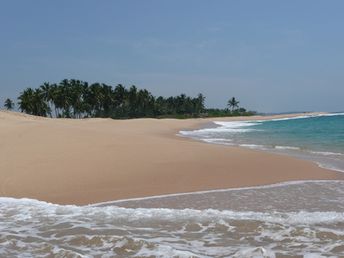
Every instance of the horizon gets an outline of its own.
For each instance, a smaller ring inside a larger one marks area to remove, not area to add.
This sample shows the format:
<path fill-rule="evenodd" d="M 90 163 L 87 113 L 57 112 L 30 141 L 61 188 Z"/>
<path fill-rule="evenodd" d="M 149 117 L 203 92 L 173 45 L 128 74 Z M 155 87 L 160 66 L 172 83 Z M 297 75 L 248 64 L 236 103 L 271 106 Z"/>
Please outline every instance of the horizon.
<path fill-rule="evenodd" d="M 6 98 L 10 98 L 16 102 L 20 92 L 29 87 L 37 87 L 44 82 L 58 82 L 65 78 L 73 78 L 91 82 L 102 82 L 112 85 L 122 84 L 128 87 L 132 85 L 149 90 L 155 96 L 174 96 L 184 93 L 191 96 L 201 93 L 205 95 L 207 108 L 224 108 L 228 99 L 235 96 L 245 108 L 262 113 L 290 113 L 296 110 L 338 112 L 343 110 L 342 99 L 344 92 L 342 71 L 344 54 L 343 48 L 344 36 L 340 32 L 344 19 L 341 12 L 344 3 L 340 1 L 299 1 L 295 2 L 255 1 L 230 2 L 226 1 L 183 1 L 163 2 L 154 0 L 146 1 L 105 1 L 100 3 L 95 1 L 60 1 L 56 3 L 42 1 L 28 2 L 15 0 L 1 2 L 0 16 L 2 35 L 0 42 L 0 68 L 2 72 L 0 79 L 0 93 L 1 109 Z"/>

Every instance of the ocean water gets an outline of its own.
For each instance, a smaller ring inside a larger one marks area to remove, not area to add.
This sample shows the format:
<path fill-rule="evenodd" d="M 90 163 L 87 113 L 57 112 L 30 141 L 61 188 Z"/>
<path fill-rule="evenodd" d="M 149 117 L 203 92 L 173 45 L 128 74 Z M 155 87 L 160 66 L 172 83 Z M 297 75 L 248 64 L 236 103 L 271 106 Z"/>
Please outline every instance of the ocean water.
<path fill-rule="evenodd" d="M 317 163 L 319 166 L 339 171 L 344 172 L 344 113 L 329 114 L 310 116 L 301 116 L 293 118 L 286 118 L 264 121 L 248 121 L 232 122 L 214 121 L 215 127 L 191 131 L 180 131 L 181 135 L 190 137 L 210 143 L 239 146 L 249 148 L 290 155 L 303 159 L 311 160 Z"/>
<path fill-rule="evenodd" d="M 301 181 L 254 187 L 227 189 L 122 200 L 85 206 L 61 205 L 53 204 L 30 199 L 19 199 L 0 197 L 0 257 L 344 257 L 344 181 L 330 180 L 332 181 Z M 342 132 L 343 115 L 334 117 L 317 117 L 265 122 L 226 123 L 216 122 L 218 126 L 190 132 L 180 132 L 189 137 L 216 144 L 241 145 L 251 148 L 261 148 L 267 151 L 281 151 L 287 155 L 301 155 L 304 151 L 308 155 L 321 155 L 342 161 Z M 302 141 L 299 130 L 304 134 L 307 139 Z M 330 163 L 338 169 L 338 163 Z M 325 136 L 325 129 L 331 136 Z M 254 134 L 260 138 L 255 141 Z"/>

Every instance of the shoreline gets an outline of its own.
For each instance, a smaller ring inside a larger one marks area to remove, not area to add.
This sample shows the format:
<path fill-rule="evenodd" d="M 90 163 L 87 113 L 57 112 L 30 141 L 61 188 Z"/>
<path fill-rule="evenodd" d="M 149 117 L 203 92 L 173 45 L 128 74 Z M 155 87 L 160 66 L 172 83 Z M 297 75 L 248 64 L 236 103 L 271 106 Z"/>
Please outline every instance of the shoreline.
<path fill-rule="evenodd" d="M 342 179 L 337 179 L 329 180 L 326 179 L 322 180 L 304 180 L 286 181 L 282 182 L 263 185 L 250 186 L 242 187 L 237 187 L 220 189 L 216 189 L 200 191 L 188 192 L 174 193 L 161 195 L 157 195 L 141 197 L 132 198 L 126 199 L 122 199 L 97 203 L 89 204 L 85 206 L 92 207 L 98 207 L 109 206 L 120 203 L 124 203 L 132 201 L 141 201 L 166 198 L 183 196 L 188 195 L 198 195 L 212 193 L 217 193 L 233 191 L 237 191 L 257 189 L 265 189 L 284 186 L 295 185 L 309 183 L 338 182 L 342 182 Z"/>
<path fill-rule="evenodd" d="M 83 205 L 160 195 L 177 194 L 242 187 L 252 187 L 301 180 L 336 180 L 344 178 L 341 173 L 319 167 L 311 162 L 285 156 L 237 147 L 208 144 L 175 135 L 181 130 L 192 130 L 215 120 L 228 121 L 240 121 L 285 118 L 306 115 L 316 115 L 325 113 L 308 113 L 267 116 L 203 118 L 176 120 L 178 119 L 145 119 L 123 120 L 99 119 L 70 120 L 66 119 L 45 119 L 4 112 L 0 112 L 0 134 L 1 138 L 0 161 L 0 197 L 28 198 L 61 204 L 72 204 Z"/>
<path fill-rule="evenodd" d="M 332 113 L 322 112 L 310 112 L 306 113 L 300 113 L 284 114 L 261 116 L 262 115 L 252 116 L 252 119 L 244 119 L 247 117 L 241 117 L 237 120 L 227 116 L 224 120 L 213 119 L 213 121 L 202 124 L 195 128 L 179 131 L 177 135 L 184 138 L 208 144 L 214 144 L 249 149 L 272 154 L 288 156 L 296 159 L 313 162 L 320 168 L 341 173 L 344 173 L 344 169 L 329 165 L 324 163 L 316 159 L 322 157 L 312 157 L 311 154 L 337 155 L 342 156 L 344 154 L 332 151 L 306 150 L 299 147 L 291 146 L 286 145 L 286 146 L 265 145 L 261 143 L 257 145 L 253 143 L 235 142 L 230 141 L 230 144 L 223 142 L 212 141 L 197 135 L 188 134 L 188 132 L 198 131 L 204 129 L 211 129 L 224 127 L 221 122 L 240 122 L 258 123 L 266 121 L 275 121 L 305 118 L 309 118 L 323 116 L 340 116 L 344 115 L 343 112 Z M 295 152 L 291 152 L 292 149 Z"/>

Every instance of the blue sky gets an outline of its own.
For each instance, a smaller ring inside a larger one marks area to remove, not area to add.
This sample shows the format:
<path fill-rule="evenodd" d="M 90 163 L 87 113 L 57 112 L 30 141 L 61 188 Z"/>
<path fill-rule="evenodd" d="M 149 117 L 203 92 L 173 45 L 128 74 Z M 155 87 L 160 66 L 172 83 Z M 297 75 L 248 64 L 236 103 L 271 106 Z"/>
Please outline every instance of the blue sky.
<path fill-rule="evenodd" d="M 246 108 L 266 112 L 303 111 L 344 111 L 343 99 L 344 95 L 344 1 L 301 1 L 294 0 L 288 1 L 180 0 L 135 0 L 112 1 L 68 0 L 52 1 L 38 0 L 32 1 L 0 0 L 0 97 L 2 102 L 5 97 L 16 98 L 20 91 L 29 86 L 36 87 L 45 81 L 58 82 L 65 78 L 75 78 L 92 82 L 98 81 L 115 85 L 119 83 L 147 88 L 155 95 L 176 95 L 182 93 L 193 95 L 202 92 L 207 96 L 206 105 L 212 107 L 224 107 L 228 98 L 236 96 Z"/>

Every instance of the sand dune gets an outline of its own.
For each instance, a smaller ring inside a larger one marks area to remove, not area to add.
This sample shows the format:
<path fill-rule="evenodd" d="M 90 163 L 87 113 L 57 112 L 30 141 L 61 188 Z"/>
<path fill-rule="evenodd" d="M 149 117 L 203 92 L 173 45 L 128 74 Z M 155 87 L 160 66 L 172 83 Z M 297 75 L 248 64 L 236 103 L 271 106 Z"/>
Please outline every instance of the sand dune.
<path fill-rule="evenodd" d="M 24 197 L 64 204 L 86 204 L 135 197 L 182 192 L 266 184 L 292 180 L 313 179 L 332 179 L 343 178 L 339 173 L 319 168 L 313 163 L 284 156 L 240 148 L 207 144 L 186 139 L 175 135 L 179 130 L 193 128 L 204 125 L 213 119 L 190 119 L 186 120 L 166 119 L 135 119 L 131 120 L 87 119 L 78 120 L 41 118 L 17 113 L 0 111 L 0 195 L 10 197 Z M 249 119 L 262 119 L 262 117 L 250 117 Z M 244 120 L 248 118 L 234 118 Z"/>

